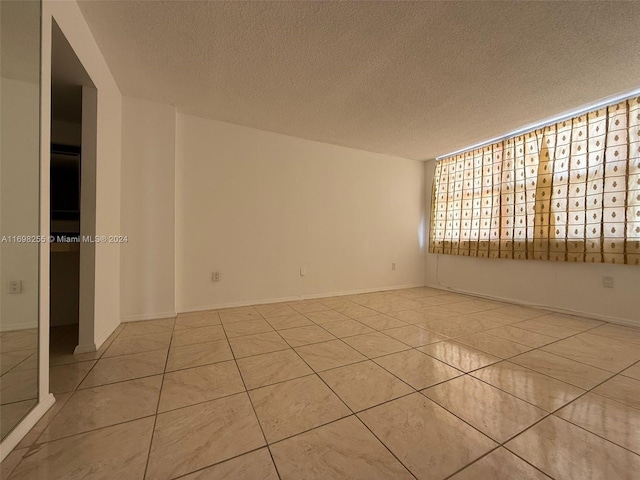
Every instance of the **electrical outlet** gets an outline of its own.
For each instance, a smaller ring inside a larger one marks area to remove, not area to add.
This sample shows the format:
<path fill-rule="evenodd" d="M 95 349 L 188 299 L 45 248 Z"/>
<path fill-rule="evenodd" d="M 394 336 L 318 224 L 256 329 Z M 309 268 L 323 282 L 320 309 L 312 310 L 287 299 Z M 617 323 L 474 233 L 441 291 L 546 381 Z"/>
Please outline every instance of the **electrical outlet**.
<path fill-rule="evenodd" d="M 307 272 L 305 267 L 301 267 L 300 270 L 300 276 L 306 276 Z"/>
<path fill-rule="evenodd" d="M 602 279 L 602 286 L 605 288 L 614 288 L 614 278 L 609 276 L 603 276 Z"/>
<path fill-rule="evenodd" d="M 391 266 L 391 270 L 396 270 L 397 268 L 397 264 L 396 262 L 392 262 Z"/>
<path fill-rule="evenodd" d="M 216 271 L 212 272 L 212 281 L 215 282 L 219 282 L 221 279 L 221 274 L 219 271 Z"/>
<path fill-rule="evenodd" d="M 20 280 L 14 280 L 9 282 L 9 293 L 12 294 L 18 294 L 22 293 L 22 281 Z"/>

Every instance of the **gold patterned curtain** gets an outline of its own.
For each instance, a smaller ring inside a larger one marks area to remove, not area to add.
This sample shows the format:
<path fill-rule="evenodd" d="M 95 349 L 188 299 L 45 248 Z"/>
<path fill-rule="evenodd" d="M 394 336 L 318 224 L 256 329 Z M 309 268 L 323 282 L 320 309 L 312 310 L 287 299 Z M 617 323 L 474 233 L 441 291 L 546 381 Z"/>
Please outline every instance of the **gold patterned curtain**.
<path fill-rule="evenodd" d="M 480 148 L 443 159 L 437 163 L 434 183 L 429 252 L 493 258 L 534 259 L 580 262 L 599 262 L 640 265 L 640 97 L 631 99 Z"/>

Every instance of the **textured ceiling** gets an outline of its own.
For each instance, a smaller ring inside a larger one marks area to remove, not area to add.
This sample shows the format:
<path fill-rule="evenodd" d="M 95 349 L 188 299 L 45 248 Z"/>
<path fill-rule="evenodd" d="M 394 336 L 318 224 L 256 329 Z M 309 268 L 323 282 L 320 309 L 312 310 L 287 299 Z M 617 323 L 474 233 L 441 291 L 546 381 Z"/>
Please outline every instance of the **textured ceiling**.
<path fill-rule="evenodd" d="M 418 159 L 428 159 L 578 107 L 640 86 L 640 2 L 216 2 L 96 1 L 80 1 L 80 7 L 124 94 L 177 105 L 179 111 L 252 127 L 360 149 Z"/>

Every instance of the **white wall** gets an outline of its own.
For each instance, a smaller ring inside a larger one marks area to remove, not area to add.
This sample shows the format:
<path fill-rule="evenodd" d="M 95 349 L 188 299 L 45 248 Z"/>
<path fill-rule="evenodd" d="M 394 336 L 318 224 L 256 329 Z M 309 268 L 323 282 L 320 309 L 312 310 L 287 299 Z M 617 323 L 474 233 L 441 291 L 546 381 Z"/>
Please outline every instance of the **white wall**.
<path fill-rule="evenodd" d="M 426 285 L 439 286 L 490 297 L 501 298 L 520 303 L 546 306 L 622 323 L 640 323 L 640 268 L 630 265 L 571 263 L 544 261 L 523 261 L 507 259 L 487 259 L 450 255 L 437 255 L 426 253 Z M 429 217 L 431 210 L 431 191 L 435 169 L 435 161 L 425 162 L 426 208 Z M 615 289 L 602 288 L 602 276 L 614 277 Z M 429 223 L 427 222 L 427 241 Z"/>
<path fill-rule="evenodd" d="M 0 153 L 1 158 L 0 213 L 1 220 L 0 236 L 37 236 L 39 229 L 39 85 L 12 79 L 2 78 L 0 84 L 0 102 L 2 106 Z M 0 245 L 2 261 L 0 276 L 0 331 L 15 330 L 37 327 L 38 318 L 38 243 L 16 243 L 4 242 Z M 13 280 L 22 281 L 22 294 L 9 294 L 9 282 Z"/>
<path fill-rule="evenodd" d="M 177 309 L 183 311 L 288 298 L 408 285 L 422 285 L 424 280 L 424 254 L 420 242 L 424 209 L 423 163 L 285 136 L 186 115 L 179 114 L 177 122 L 176 158 L 176 249 Z M 218 283 L 211 282 L 211 273 L 220 270 L 222 280 Z M 307 276 L 300 277 L 299 267 L 307 268 Z M 397 262 L 397 271 L 391 271 L 391 262 Z"/>
<path fill-rule="evenodd" d="M 123 320 L 137 320 L 175 316 L 175 139 L 176 113 L 174 107 L 123 96 L 122 139 L 122 235 L 128 236 L 128 242 L 121 246 L 121 316 Z"/>
<path fill-rule="evenodd" d="M 43 4 L 42 39 L 42 143 L 48 146 L 50 126 L 51 29 L 53 19 L 58 24 L 97 89 L 96 188 L 96 235 L 120 235 L 121 171 L 121 94 L 78 6 L 75 1 L 57 1 L 45 0 Z M 94 305 L 95 319 L 95 328 L 93 332 L 93 341 L 96 348 L 110 335 L 120 322 L 120 245 L 104 243 L 95 245 L 95 301 Z M 49 211 L 48 197 L 49 193 L 48 175 L 49 165 L 49 151 L 42 151 L 42 211 Z M 41 286 L 43 290 L 40 304 L 48 306 L 48 260 L 41 264 Z M 43 218 L 41 222 L 41 230 L 47 232 L 49 228 L 48 219 Z M 46 313 L 41 309 L 41 318 Z M 48 312 L 45 318 L 48 326 Z M 41 258 L 46 254 L 41 250 Z"/>

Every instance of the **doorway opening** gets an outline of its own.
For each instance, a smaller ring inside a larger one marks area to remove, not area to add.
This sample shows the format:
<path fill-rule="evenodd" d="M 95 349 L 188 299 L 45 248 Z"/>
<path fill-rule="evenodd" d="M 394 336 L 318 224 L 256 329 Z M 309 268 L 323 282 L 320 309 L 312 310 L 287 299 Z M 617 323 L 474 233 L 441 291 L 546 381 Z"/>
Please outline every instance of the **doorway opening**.
<path fill-rule="evenodd" d="M 90 239 L 95 237 L 95 160 L 97 113 L 97 92 L 94 84 L 59 27 L 53 22 L 52 29 L 51 90 L 50 241 L 50 365 L 54 368 L 59 365 L 70 365 L 86 359 L 84 353 L 95 351 L 94 334 L 94 322 L 95 248 Z M 70 385 L 70 377 L 60 371 L 51 376 L 51 392 L 61 393 L 78 385 Z"/>

